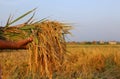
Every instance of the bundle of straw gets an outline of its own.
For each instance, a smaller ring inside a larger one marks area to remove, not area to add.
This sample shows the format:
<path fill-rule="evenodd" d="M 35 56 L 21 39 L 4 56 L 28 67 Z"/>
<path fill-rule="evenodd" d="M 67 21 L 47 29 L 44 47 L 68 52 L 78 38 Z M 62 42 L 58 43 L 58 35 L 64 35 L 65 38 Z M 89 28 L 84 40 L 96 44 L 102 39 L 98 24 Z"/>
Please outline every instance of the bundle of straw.
<path fill-rule="evenodd" d="M 52 79 L 52 75 L 55 70 L 59 70 L 61 66 L 63 61 L 64 61 L 64 55 L 66 51 L 66 46 L 64 34 L 68 33 L 69 28 L 70 27 L 65 24 L 56 21 L 52 21 L 46 20 L 44 21 L 36 22 L 28 24 L 23 24 L 19 26 L 9 27 L 1 28 L 2 34 L 0 34 L 1 35 L 2 35 L 8 40 L 14 40 L 14 41 L 26 38 L 32 36 L 33 38 L 33 42 L 29 44 L 29 50 L 28 48 L 29 56 L 29 70 L 32 74 L 33 78 L 35 78 L 35 74 L 40 75 L 41 77 L 45 76 L 49 78 L 50 79 Z"/>
<path fill-rule="evenodd" d="M 47 22 L 43 22 L 39 24 L 34 24 L 35 27 L 36 25 L 37 30 L 33 30 L 32 32 L 34 39 L 34 41 L 31 46 L 29 50 L 31 52 L 30 55 L 30 67 L 33 72 L 39 72 L 39 70 L 41 75 L 45 75 L 45 74 L 51 78 L 52 78 L 52 74 L 54 70 L 59 69 L 59 68 L 61 65 L 64 59 L 64 55 L 66 51 L 66 46 L 64 37 L 62 29 L 63 29 L 63 25 L 61 23 L 55 22 L 45 21 Z"/>

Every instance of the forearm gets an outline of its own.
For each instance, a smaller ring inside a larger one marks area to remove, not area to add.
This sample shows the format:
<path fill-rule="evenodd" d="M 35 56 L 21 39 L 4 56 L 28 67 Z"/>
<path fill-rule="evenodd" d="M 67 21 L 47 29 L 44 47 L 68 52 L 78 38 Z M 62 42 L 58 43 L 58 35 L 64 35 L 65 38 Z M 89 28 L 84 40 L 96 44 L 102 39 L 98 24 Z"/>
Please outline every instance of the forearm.
<path fill-rule="evenodd" d="M 18 48 L 18 46 L 16 42 L 7 41 L 1 40 L 0 41 L 0 49 L 9 49 L 14 48 Z"/>
<path fill-rule="evenodd" d="M 0 49 L 22 49 L 26 48 L 26 45 L 31 42 L 32 42 L 33 39 L 31 38 L 27 38 L 29 39 L 26 39 L 15 42 L 10 41 L 0 40 Z"/>

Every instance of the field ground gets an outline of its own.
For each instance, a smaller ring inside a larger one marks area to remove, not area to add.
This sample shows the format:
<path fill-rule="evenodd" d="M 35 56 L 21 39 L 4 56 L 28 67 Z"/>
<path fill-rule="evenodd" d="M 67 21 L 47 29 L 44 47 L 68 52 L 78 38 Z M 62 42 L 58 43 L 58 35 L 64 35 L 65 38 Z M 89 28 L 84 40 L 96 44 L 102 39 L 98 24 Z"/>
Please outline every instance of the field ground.
<path fill-rule="evenodd" d="M 65 56 L 65 60 L 63 63 L 61 70 L 57 72 L 57 70 L 53 75 L 53 79 L 120 79 L 120 45 L 67 45 L 67 52 Z M 0 50 L 0 62 L 2 69 L 2 78 L 5 79 L 31 79 L 31 78 L 28 71 L 28 63 L 29 59 L 28 52 L 25 50 Z"/>

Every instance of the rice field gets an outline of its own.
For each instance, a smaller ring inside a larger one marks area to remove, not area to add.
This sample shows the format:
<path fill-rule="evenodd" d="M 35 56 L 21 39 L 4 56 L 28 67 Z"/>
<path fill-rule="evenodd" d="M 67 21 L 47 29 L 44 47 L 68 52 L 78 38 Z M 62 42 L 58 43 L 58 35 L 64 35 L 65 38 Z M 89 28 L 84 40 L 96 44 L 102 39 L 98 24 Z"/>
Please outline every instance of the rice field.
<path fill-rule="evenodd" d="M 65 55 L 65 58 L 60 69 L 58 70 L 54 70 L 52 79 L 120 79 L 120 46 L 118 45 L 67 45 L 67 51 Z M 0 60 L 2 72 L 2 79 L 33 79 L 31 73 L 28 68 L 29 64 L 29 52 L 26 50 L 0 50 Z M 40 74 L 34 74 L 34 79 L 48 79 L 47 77 L 39 75 Z"/>
<path fill-rule="evenodd" d="M 5 27 L 0 27 L 0 38 L 4 39 L 5 40 L 16 41 L 28 38 L 28 37 L 32 37 L 33 41 L 32 42 L 28 44 L 28 49 L 24 50 L 9 50 L 11 49 L 5 50 L 0 50 L 0 77 L 3 79 L 120 79 L 120 46 L 118 45 L 75 45 L 70 45 L 66 44 L 66 42 L 65 38 L 66 34 L 70 34 L 69 30 L 71 30 L 71 26 L 67 24 L 56 21 L 51 21 L 44 18 L 38 21 L 34 21 L 33 16 L 36 14 L 32 13 L 34 14 L 25 22 L 19 25 L 12 26 L 12 24 L 16 22 L 24 17 L 29 14 L 35 11 L 35 9 L 29 11 L 17 18 L 13 20 L 11 18 L 13 17 L 9 17 Z"/>

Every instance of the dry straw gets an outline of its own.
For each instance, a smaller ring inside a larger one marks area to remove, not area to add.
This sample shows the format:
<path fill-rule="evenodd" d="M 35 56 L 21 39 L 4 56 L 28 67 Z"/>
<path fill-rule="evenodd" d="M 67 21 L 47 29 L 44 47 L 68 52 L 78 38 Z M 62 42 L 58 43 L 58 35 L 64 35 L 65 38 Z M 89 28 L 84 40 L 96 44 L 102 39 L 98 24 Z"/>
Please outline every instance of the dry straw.
<path fill-rule="evenodd" d="M 29 44 L 29 50 L 28 48 L 29 56 L 29 72 L 31 72 L 31 76 L 35 79 L 37 74 L 38 75 L 42 78 L 43 76 L 45 77 L 49 77 L 47 78 L 52 79 L 52 75 L 54 71 L 59 71 L 60 67 L 61 67 L 62 63 L 64 60 L 64 55 L 66 51 L 65 34 L 70 32 L 67 31 L 71 28 L 65 24 L 55 21 L 41 20 L 43 21 L 33 22 L 31 21 L 32 17 L 31 17 L 27 23 L 23 23 L 23 24 L 12 27 L 7 26 L 11 24 L 12 23 L 7 22 L 7 23 L 6 27 L 0 28 L 2 32 L 1 33 L 0 35 L 3 36 L 4 36 L 5 39 L 10 40 L 18 40 L 26 38 L 32 36 L 33 38 L 33 42 Z"/>

